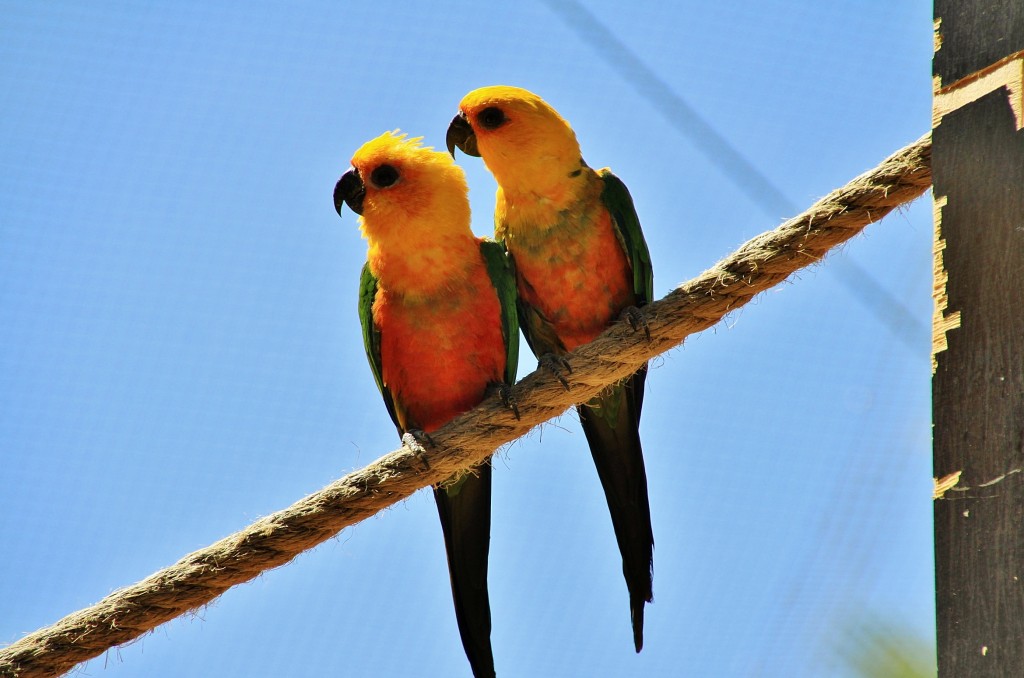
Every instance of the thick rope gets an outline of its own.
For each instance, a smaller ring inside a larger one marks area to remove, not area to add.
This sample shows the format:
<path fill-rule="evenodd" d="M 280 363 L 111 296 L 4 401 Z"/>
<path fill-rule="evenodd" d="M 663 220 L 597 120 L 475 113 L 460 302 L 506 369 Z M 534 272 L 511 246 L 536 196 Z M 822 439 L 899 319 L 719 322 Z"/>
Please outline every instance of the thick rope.
<path fill-rule="evenodd" d="M 413 494 L 487 458 L 500 446 L 518 438 L 536 426 L 597 395 L 606 386 L 624 378 L 652 358 L 680 344 L 689 335 L 711 327 L 723 317 L 798 270 L 821 260 L 830 249 L 844 242 L 897 207 L 922 195 L 931 185 L 929 135 L 888 157 L 881 165 L 821 199 L 804 213 L 753 239 L 708 270 L 642 309 L 651 337 L 621 321 L 593 341 L 569 355 L 572 371 L 567 392 L 547 370 L 537 370 L 514 386 L 520 416 L 517 420 L 495 397 L 431 434 L 436 446 L 418 454 L 404 447 L 345 477 L 289 507 L 199 551 L 129 587 L 115 591 L 91 607 L 79 611 L 0 650 L 0 676 L 38 677 L 59 675 L 117 645 L 125 644 L 163 623 L 207 604 L 230 588 L 289 561 L 348 527 Z"/>

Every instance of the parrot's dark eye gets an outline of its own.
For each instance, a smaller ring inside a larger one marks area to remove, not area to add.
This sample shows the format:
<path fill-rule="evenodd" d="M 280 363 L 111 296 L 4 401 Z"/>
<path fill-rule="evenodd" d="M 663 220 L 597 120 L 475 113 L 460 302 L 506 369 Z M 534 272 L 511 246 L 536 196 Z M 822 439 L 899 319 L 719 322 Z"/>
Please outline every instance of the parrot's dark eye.
<path fill-rule="evenodd" d="M 395 184 L 399 178 L 399 173 L 392 165 L 384 164 L 373 170 L 370 176 L 372 183 L 379 188 L 386 188 Z"/>
<path fill-rule="evenodd" d="M 495 129 L 502 125 L 506 120 L 504 113 L 499 107 L 488 107 L 478 114 L 477 119 L 481 126 L 487 129 Z"/>

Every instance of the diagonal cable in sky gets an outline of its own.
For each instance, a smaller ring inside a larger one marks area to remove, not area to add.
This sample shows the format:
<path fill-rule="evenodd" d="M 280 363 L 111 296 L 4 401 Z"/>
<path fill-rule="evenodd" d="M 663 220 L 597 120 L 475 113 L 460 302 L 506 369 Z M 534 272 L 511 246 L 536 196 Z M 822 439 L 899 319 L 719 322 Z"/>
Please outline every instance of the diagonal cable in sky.
<path fill-rule="evenodd" d="M 685 100 L 623 43 L 589 10 L 575 0 L 541 0 L 552 10 L 614 70 L 661 114 L 667 122 L 685 137 L 742 192 L 771 218 L 776 219 L 799 212 L 797 206 L 763 173 L 759 170 Z M 830 268 L 853 297 L 863 304 L 901 341 L 916 353 L 930 344 L 930 332 L 897 297 L 892 294 L 865 269 L 848 258 L 834 257 Z"/>

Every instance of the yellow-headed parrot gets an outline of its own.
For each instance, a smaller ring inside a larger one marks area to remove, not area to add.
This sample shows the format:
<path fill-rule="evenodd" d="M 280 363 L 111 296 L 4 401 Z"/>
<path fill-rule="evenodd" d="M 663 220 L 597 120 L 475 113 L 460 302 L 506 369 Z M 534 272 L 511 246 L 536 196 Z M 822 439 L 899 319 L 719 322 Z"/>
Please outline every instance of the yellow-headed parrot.
<path fill-rule="evenodd" d="M 518 355 L 518 332 L 514 280 L 502 244 L 473 236 L 465 175 L 448 154 L 423 147 L 419 140 L 387 132 L 360 147 L 334 189 L 334 202 L 339 214 L 343 203 L 360 215 L 361 232 L 368 242 L 368 258 L 360 276 L 359 309 L 365 348 L 374 377 L 400 436 L 429 440 L 429 433 L 479 403 L 490 390 L 506 388 L 514 382 Z M 443 530 L 456 615 L 464 648 L 476 677 L 494 676 L 487 578 L 490 527 L 491 465 L 486 462 L 433 490 Z"/>
<path fill-rule="evenodd" d="M 519 296 L 520 325 L 535 355 L 559 374 L 560 356 L 593 339 L 623 314 L 636 326 L 641 320 L 636 309 L 653 299 L 652 263 L 630 195 L 625 185 L 608 169 L 594 170 L 584 162 L 576 136 L 569 124 L 539 96 L 518 87 L 492 86 L 474 90 L 463 98 L 446 134 L 449 153 L 457 147 L 469 155 L 480 156 L 498 183 L 495 213 L 495 237 L 504 243 L 514 266 Z M 635 649 L 640 652 L 643 642 L 643 616 L 645 603 L 652 601 L 653 540 L 645 469 L 638 429 L 647 366 L 577 409 L 608 503 L 628 588 Z"/>

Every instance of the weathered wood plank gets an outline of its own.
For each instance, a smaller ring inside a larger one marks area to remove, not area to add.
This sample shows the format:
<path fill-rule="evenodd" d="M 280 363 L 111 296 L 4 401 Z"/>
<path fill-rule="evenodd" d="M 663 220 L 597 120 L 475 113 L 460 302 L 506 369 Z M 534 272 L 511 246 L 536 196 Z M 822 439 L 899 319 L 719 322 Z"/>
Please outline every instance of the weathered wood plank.
<path fill-rule="evenodd" d="M 1015 70 L 981 94 L 976 90 L 946 106 L 933 132 L 934 193 L 936 200 L 936 235 L 939 248 L 936 297 L 947 305 L 937 317 L 938 340 L 933 383 L 934 455 L 936 478 L 962 470 L 958 486 L 934 503 L 939 676 L 950 678 L 968 676 L 1024 676 L 1024 299 L 1024 136 L 1019 105 L 1012 106 Z M 1024 3 L 1019 0 L 936 0 L 935 13 L 940 32 L 934 66 L 939 91 L 949 94 L 949 87 L 1024 49 Z"/>

